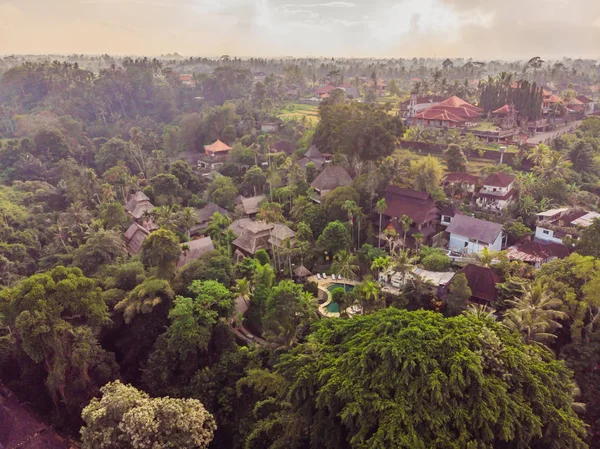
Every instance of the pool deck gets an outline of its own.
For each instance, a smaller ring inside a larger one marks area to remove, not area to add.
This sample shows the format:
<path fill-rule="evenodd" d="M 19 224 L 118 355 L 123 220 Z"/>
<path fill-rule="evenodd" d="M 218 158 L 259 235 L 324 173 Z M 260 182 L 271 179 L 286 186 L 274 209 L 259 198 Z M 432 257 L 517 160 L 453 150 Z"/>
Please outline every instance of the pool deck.
<path fill-rule="evenodd" d="M 324 317 L 331 318 L 339 318 L 341 313 L 335 313 L 327 311 L 327 306 L 331 303 L 332 299 L 332 293 L 328 290 L 328 286 L 332 284 L 343 284 L 355 286 L 359 284 L 359 282 L 350 280 L 343 279 L 339 280 L 336 278 L 335 280 L 331 279 L 331 276 L 325 279 L 318 279 L 316 275 L 308 278 L 308 280 L 317 283 L 319 291 L 326 295 L 327 299 L 324 303 L 319 306 L 319 314 Z"/>

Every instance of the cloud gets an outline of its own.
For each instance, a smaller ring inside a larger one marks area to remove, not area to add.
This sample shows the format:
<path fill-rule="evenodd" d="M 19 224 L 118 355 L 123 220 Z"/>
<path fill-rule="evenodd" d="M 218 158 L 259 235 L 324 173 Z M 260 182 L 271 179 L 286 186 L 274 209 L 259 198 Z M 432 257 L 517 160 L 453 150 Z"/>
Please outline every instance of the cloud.
<path fill-rule="evenodd" d="M 320 2 L 316 0 L 51 0 L 0 0 L 0 53 L 69 53 L 156 54 L 178 52 L 182 54 L 217 56 L 224 53 L 243 56 L 373 56 L 377 57 L 460 56 L 482 59 L 527 58 L 538 54 L 546 59 L 560 56 L 600 57 L 600 0 L 497 0 L 336 0 Z"/>

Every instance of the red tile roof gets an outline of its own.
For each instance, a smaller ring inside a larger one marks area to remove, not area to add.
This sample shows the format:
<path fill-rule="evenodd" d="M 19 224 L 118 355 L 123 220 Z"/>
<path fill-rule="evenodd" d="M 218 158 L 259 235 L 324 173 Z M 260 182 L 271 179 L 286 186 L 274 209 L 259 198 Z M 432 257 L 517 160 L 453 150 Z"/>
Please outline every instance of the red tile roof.
<path fill-rule="evenodd" d="M 509 175 L 502 172 L 498 172 L 489 176 L 483 181 L 483 185 L 487 185 L 497 187 L 508 187 L 511 183 L 515 181 L 515 178 Z"/>
<path fill-rule="evenodd" d="M 336 89 L 336 87 L 332 85 L 327 85 L 317 90 L 316 92 L 318 95 L 322 95 L 327 94 L 332 91 Z"/>
<path fill-rule="evenodd" d="M 483 300 L 488 302 L 492 302 L 498 300 L 498 294 L 496 289 L 496 285 L 501 282 L 500 277 L 488 267 L 483 267 L 471 264 L 469 264 L 460 271 L 465 274 L 465 275 L 472 292 L 472 297 Z"/>
<path fill-rule="evenodd" d="M 440 103 L 439 106 L 460 107 L 465 107 L 472 110 L 482 113 L 484 111 L 480 108 L 476 107 L 456 96 L 452 96 L 445 100 Z"/>
<path fill-rule="evenodd" d="M 503 115 L 505 115 L 511 112 L 511 106 L 507 104 L 506 104 L 500 108 L 497 109 L 491 112 L 494 114 Z M 519 112 L 517 111 L 515 110 L 515 112 Z"/>
<path fill-rule="evenodd" d="M 555 95 L 550 95 L 549 97 L 544 99 L 543 101 L 546 103 L 562 103 L 563 101 L 562 99 Z"/>
<path fill-rule="evenodd" d="M 179 76 L 181 82 L 189 82 L 193 80 L 193 76 L 189 74 L 183 74 Z"/>
<path fill-rule="evenodd" d="M 462 123 L 466 121 L 466 120 L 444 109 L 438 109 L 434 107 L 425 110 L 415 116 L 415 119 L 420 120 L 436 120 L 447 121 L 457 123 Z"/>
<path fill-rule="evenodd" d="M 513 260 L 519 260 L 527 262 L 534 262 L 543 263 L 555 258 L 565 258 L 569 256 L 569 251 L 567 247 L 561 244 L 554 242 L 546 242 L 532 241 L 529 242 L 513 246 L 507 249 L 507 256 Z"/>
<path fill-rule="evenodd" d="M 213 152 L 221 152 L 230 151 L 232 148 L 220 140 L 218 138 L 215 142 L 210 145 L 205 145 L 204 147 L 206 151 Z"/>

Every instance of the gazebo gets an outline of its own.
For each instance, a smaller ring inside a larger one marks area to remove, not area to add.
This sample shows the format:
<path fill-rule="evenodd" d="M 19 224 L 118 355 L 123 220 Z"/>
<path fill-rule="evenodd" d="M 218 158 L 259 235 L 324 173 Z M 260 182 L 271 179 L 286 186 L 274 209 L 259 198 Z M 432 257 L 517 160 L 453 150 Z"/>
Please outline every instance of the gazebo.
<path fill-rule="evenodd" d="M 295 277 L 296 278 L 300 280 L 304 280 L 309 277 L 312 273 L 303 265 L 298 266 L 293 272 Z"/>

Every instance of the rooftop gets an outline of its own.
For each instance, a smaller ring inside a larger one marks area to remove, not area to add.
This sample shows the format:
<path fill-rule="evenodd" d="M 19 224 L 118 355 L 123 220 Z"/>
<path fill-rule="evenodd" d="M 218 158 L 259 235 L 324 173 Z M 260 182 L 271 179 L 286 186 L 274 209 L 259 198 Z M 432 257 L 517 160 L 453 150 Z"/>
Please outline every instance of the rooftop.
<path fill-rule="evenodd" d="M 204 147 L 206 151 L 215 153 L 218 152 L 223 152 L 230 151 L 232 148 L 220 140 L 218 138 L 215 142 L 209 145 L 205 145 Z"/>
<path fill-rule="evenodd" d="M 311 187 L 321 192 L 334 190 L 336 188 L 350 185 L 352 183 L 352 179 L 346 170 L 341 165 L 328 165 L 314 180 L 311 184 Z"/>
<path fill-rule="evenodd" d="M 473 217 L 462 215 L 456 215 L 446 230 L 449 233 L 454 234 L 488 244 L 493 244 L 501 233 L 503 228 L 501 224 L 478 219 Z"/>
<path fill-rule="evenodd" d="M 493 302 L 498 299 L 498 295 L 496 285 L 501 282 L 500 277 L 490 268 L 469 264 L 460 271 L 465 274 L 470 288 L 472 292 L 472 297 L 489 302 Z"/>
<path fill-rule="evenodd" d="M 384 214 L 389 217 L 401 218 L 404 215 L 408 216 L 414 223 L 420 224 L 424 224 L 437 218 L 439 214 L 435 202 L 428 193 L 406 189 L 395 186 L 388 186 L 385 191 L 385 199 L 388 206 Z"/>
<path fill-rule="evenodd" d="M 493 174 L 489 176 L 483 181 L 483 185 L 487 185 L 495 187 L 508 187 L 511 183 L 515 181 L 515 178 L 512 176 L 502 172 L 498 172 Z"/>
<path fill-rule="evenodd" d="M 198 239 L 192 240 L 182 245 L 182 246 L 187 245 L 187 250 L 182 252 L 178 262 L 177 267 L 179 268 L 194 260 L 196 260 L 202 255 L 206 253 L 215 249 L 212 241 L 210 237 L 204 237 Z"/>

